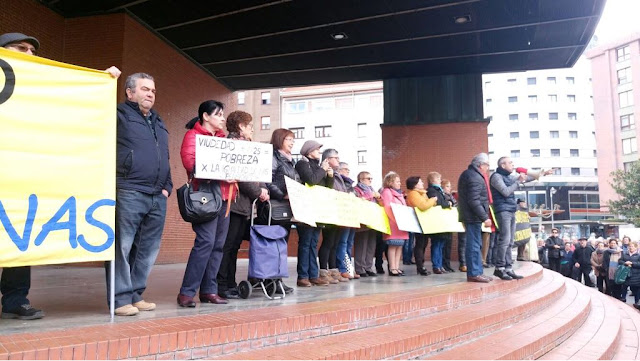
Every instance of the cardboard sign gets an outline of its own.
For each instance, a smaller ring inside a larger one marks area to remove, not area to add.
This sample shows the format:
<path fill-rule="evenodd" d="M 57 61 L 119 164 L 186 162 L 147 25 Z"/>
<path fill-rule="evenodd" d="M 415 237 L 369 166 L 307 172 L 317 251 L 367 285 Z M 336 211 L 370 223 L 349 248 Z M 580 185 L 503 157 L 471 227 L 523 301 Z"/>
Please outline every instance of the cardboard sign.
<path fill-rule="evenodd" d="M 196 134 L 196 170 L 195 177 L 205 179 L 217 179 L 221 180 L 232 179 L 240 181 L 250 181 L 270 183 L 272 179 L 272 168 L 273 146 L 268 144 L 208 136 Z"/>
<path fill-rule="evenodd" d="M 390 205 L 399 230 L 415 233 L 423 233 L 417 217 L 415 212 L 413 208 L 399 204 L 391 203 Z"/>
<path fill-rule="evenodd" d="M 415 211 L 421 227 L 425 234 L 430 234 L 454 232 L 464 232 L 465 230 L 463 224 L 458 221 L 458 212 L 457 208 L 444 209 L 440 206 L 434 206 L 425 211 L 421 211 L 416 206 Z"/>

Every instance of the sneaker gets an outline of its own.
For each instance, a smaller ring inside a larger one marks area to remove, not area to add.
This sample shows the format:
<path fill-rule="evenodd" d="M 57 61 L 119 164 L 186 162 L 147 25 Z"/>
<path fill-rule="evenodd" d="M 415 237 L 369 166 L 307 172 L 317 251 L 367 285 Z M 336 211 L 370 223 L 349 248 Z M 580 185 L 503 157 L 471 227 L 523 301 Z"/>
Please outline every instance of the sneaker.
<path fill-rule="evenodd" d="M 139 309 L 135 307 L 131 304 L 127 304 L 127 305 L 122 306 L 115 309 L 115 315 L 120 316 L 131 316 L 136 315 L 139 313 Z"/>
<path fill-rule="evenodd" d="M 2 312 L 1 317 L 3 319 L 9 319 L 32 320 L 39 319 L 44 317 L 45 313 L 41 310 L 34 308 L 29 304 L 24 304 L 15 309 Z"/>
<path fill-rule="evenodd" d="M 156 304 L 154 303 L 150 303 L 143 300 L 140 301 L 135 303 L 132 305 L 140 311 L 151 311 L 156 309 Z"/>

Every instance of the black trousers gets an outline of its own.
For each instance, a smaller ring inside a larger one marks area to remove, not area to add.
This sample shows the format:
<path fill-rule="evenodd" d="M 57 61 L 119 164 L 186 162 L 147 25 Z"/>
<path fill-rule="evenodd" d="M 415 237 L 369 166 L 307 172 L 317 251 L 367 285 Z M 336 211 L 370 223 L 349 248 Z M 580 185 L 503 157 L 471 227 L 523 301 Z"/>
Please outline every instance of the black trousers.
<path fill-rule="evenodd" d="M 319 254 L 319 269 L 333 269 L 337 268 L 336 250 L 337 250 L 338 239 L 340 234 L 340 228 L 333 226 L 329 226 L 322 229 L 322 243 L 319 249 L 318 256 Z"/>
<path fill-rule="evenodd" d="M 460 266 L 466 266 L 465 254 L 466 244 L 466 233 L 462 232 L 461 233 L 457 233 L 458 239 L 458 254 L 459 262 Z"/>
<path fill-rule="evenodd" d="M 555 258 L 549 257 L 549 269 L 550 269 L 556 272 L 561 273 L 560 266 L 560 258 Z"/>
<path fill-rule="evenodd" d="M 388 245 L 383 240 L 382 234 L 381 232 L 377 232 L 376 244 L 375 255 L 375 266 L 377 271 L 383 270 L 383 255 L 385 255 L 387 251 Z M 415 247 L 414 250 L 415 252 Z"/>
<path fill-rule="evenodd" d="M 24 304 L 29 304 L 27 297 L 30 287 L 30 272 L 31 268 L 27 266 L 22 267 L 3 268 L 0 283 L 0 293 L 2 293 L 2 311 L 7 312 L 14 310 Z"/>
<path fill-rule="evenodd" d="M 452 245 L 452 236 L 453 235 L 449 234 L 449 237 L 445 239 L 445 241 L 443 249 L 443 261 L 442 259 L 443 268 L 447 269 L 447 270 L 452 268 L 450 263 L 451 259 Z"/>
<path fill-rule="evenodd" d="M 246 216 L 231 212 L 230 215 L 229 228 L 223 249 L 222 259 L 217 276 L 218 286 L 218 291 L 226 291 L 238 287 L 235 279 L 237 266 L 237 260 L 238 252 L 244 239 L 248 232 L 249 225 L 249 221 Z"/>
<path fill-rule="evenodd" d="M 593 287 L 594 285 L 591 281 L 589 274 L 592 269 L 590 265 L 581 265 L 576 274 L 577 276 L 576 281 L 581 282 L 582 282 L 582 278 L 584 278 L 584 284 L 589 287 Z"/>
<path fill-rule="evenodd" d="M 424 266 L 424 260 L 425 250 L 427 246 L 428 242 L 428 235 L 420 233 L 416 233 L 415 236 L 414 257 L 415 259 L 417 269 L 422 269 Z"/>

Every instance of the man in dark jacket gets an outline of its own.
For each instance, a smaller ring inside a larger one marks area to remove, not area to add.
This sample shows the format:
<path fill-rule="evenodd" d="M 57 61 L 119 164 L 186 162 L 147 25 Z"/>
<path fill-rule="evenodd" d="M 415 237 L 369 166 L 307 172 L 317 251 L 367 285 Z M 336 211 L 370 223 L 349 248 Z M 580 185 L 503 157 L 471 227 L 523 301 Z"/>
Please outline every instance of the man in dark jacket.
<path fill-rule="evenodd" d="M 459 212 L 459 221 L 464 222 L 466 233 L 466 243 L 465 256 L 467 267 L 467 281 L 474 282 L 481 282 L 486 283 L 491 281 L 491 278 L 483 275 L 483 264 L 481 251 L 482 241 L 482 224 L 489 228 L 492 223 L 489 213 L 488 187 L 485 175 L 489 168 L 488 157 L 487 153 L 480 153 L 475 155 L 467 169 L 461 175 L 458 182 L 459 200 L 458 206 Z"/>
<path fill-rule="evenodd" d="M 561 255 L 561 251 L 563 248 L 563 242 L 558 235 L 559 235 L 559 231 L 556 227 L 552 229 L 552 234 L 545 242 L 545 246 L 547 250 L 547 254 L 549 262 L 549 268 L 556 272 L 560 272 Z"/>
<path fill-rule="evenodd" d="M 586 286 L 590 287 L 594 286 L 590 279 L 589 274 L 592 268 L 591 265 L 591 253 L 595 250 L 587 244 L 588 242 L 587 238 L 579 238 L 579 246 L 575 250 L 572 257 L 575 267 L 579 269 L 579 273 L 577 273 L 577 281 L 581 283 L 581 278 L 584 277 L 584 282 Z"/>
<path fill-rule="evenodd" d="M 156 304 L 144 301 L 142 294 L 146 288 L 147 279 L 159 251 L 166 213 L 167 199 L 172 190 L 172 184 L 169 161 L 168 138 L 168 131 L 160 117 L 152 108 L 155 102 L 155 83 L 150 75 L 143 73 L 135 73 L 128 77 L 125 84 L 126 102 L 118 105 L 117 114 L 116 227 L 115 286 L 115 315 L 127 316 L 134 315 L 141 311 L 155 310 Z"/>

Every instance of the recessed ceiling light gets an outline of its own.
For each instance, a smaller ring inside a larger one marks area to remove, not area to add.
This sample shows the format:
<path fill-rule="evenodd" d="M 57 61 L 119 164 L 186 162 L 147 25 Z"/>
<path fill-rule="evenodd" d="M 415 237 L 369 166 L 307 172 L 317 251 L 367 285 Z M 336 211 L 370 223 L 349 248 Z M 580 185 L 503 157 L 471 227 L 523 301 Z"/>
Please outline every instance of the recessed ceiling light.
<path fill-rule="evenodd" d="M 331 34 L 331 37 L 335 40 L 343 40 L 348 38 L 346 34 L 343 32 L 339 32 L 341 33 L 337 33 Z"/>
<path fill-rule="evenodd" d="M 463 24 L 471 22 L 471 18 L 470 15 L 462 15 L 464 16 L 460 16 L 454 17 L 454 22 L 457 24 Z"/>

